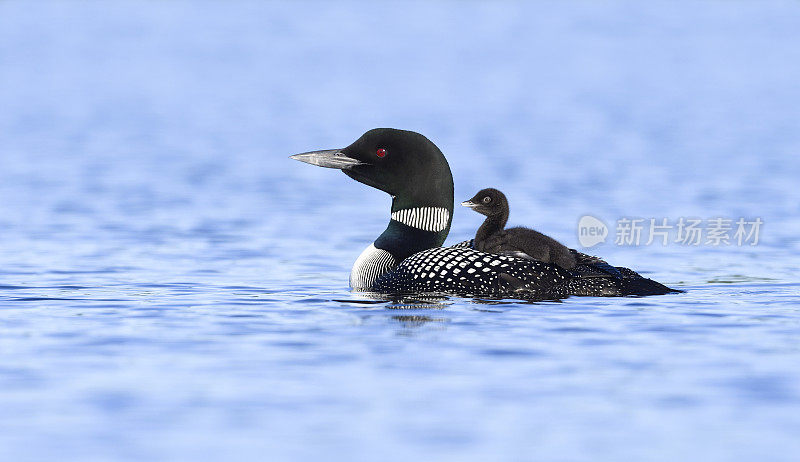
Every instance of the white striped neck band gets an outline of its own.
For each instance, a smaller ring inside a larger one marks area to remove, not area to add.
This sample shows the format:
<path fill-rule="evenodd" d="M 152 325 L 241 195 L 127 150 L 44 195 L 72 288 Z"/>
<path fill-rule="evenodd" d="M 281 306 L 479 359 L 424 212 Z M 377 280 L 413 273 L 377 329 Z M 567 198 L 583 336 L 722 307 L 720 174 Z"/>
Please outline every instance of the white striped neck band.
<path fill-rule="evenodd" d="M 450 216 L 448 209 L 439 207 L 420 207 L 391 212 L 392 219 L 411 227 L 427 231 L 434 232 L 444 231 L 447 227 Z"/>

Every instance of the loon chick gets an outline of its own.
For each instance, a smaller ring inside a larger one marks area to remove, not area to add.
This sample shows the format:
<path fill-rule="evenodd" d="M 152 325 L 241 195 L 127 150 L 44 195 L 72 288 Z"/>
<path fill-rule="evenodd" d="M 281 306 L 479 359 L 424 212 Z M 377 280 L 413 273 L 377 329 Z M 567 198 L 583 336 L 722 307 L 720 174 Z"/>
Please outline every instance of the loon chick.
<path fill-rule="evenodd" d="M 609 296 L 665 294 L 676 291 L 625 268 L 614 268 L 599 259 L 581 255 L 580 263 L 572 270 L 566 270 L 552 264 L 511 256 L 491 254 L 474 249 L 470 240 L 450 247 L 441 247 L 450 229 L 453 211 L 453 179 L 447 160 L 436 145 L 419 133 L 388 128 L 371 129 L 346 148 L 316 151 L 293 155 L 293 159 L 322 167 L 340 169 L 350 178 L 385 192 L 393 198 L 389 223 L 381 235 L 361 253 L 351 270 L 350 283 L 352 289 L 385 293 L 446 293 L 460 295 L 508 296 L 527 299 L 557 299 L 572 295 Z"/>
<path fill-rule="evenodd" d="M 578 262 L 572 251 L 554 239 L 535 230 L 523 227 L 504 229 L 509 216 L 509 206 L 506 196 L 499 190 L 492 188 L 487 188 L 480 191 L 468 201 L 462 202 L 461 206 L 466 206 L 487 217 L 476 233 L 474 240 L 474 248 L 481 251 L 497 254 L 520 254 L 522 258 L 530 257 L 536 260 L 548 263 L 553 263 L 564 269 L 573 269 Z"/>

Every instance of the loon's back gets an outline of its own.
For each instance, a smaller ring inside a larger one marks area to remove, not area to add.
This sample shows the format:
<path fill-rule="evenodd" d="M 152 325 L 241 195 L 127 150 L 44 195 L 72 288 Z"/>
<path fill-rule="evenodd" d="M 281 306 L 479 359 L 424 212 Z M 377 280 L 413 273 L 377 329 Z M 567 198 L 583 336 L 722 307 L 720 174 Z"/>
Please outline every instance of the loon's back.
<path fill-rule="evenodd" d="M 418 252 L 404 260 L 395 268 L 376 280 L 371 290 L 390 293 L 433 292 L 467 295 L 520 298 L 525 299 L 560 299 L 571 295 L 594 296 L 654 295 L 680 292 L 648 279 L 629 269 L 613 267 L 600 259 L 576 252 L 580 256 L 578 264 L 571 270 L 566 270 L 556 265 L 518 257 L 485 253 L 472 248 L 472 241 L 466 241 L 450 247 L 439 247 Z"/>

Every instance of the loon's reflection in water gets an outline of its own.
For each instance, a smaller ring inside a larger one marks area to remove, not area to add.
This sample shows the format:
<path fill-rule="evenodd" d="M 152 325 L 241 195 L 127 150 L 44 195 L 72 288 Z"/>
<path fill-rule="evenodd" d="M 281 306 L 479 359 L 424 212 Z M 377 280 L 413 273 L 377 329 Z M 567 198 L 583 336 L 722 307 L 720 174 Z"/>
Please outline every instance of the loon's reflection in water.
<path fill-rule="evenodd" d="M 462 297 L 454 295 L 428 293 L 384 294 L 373 292 L 353 292 L 353 299 L 335 299 L 331 301 L 347 304 L 382 305 L 388 309 L 441 309 L 460 300 L 468 300 L 475 304 L 488 305 L 505 305 L 551 303 L 561 303 L 563 299 L 556 299 L 544 297 L 539 299 L 535 298 L 514 298 L 471 296 Z"/>
<path fill-rule="evenodd" d="M 502 298 L 480 297 L 469 298 L 439 294 L 383 294 L 371 292 L 354 292 L 352 299 L 336 299 L 332 301 L 347 305 L 351 304 L 364 308 L 371 306 L 378 310 L 391 310 L 386 312 L 388 318 L 401 324 L 404 329 L 420 327 L 430 322 L 443 323 L 451 322 L 451 318 L 446 316 L 446 312 L 441 312 L 451 306 L 457 306 L 464 301 L 470 302 L 475 305 L 468 311 L 501 314 L 505 312 L 503 308 L 524 305 L 541 305 L 563 302 L 559 300 L 506 299 Z M 396 315 L 390 313 L 397 310 L 411 311 L 436 310 L 442 315 L 434 316 L 423 314 L 408 314 Z M 375 313 L 371 311 L 364 319 L 372 318 Z"/>
<path fill-rule="evenodd" d="M 433 294 L 383 294 L 372 292 L 353 292 L 354 299 L 338 299 L 333 301 L 340 303 L 370 305 L 382 305 L 381 307 L 387 309 L 401 310 L 410 309 L 442 309 L 453 303 L 448 296 Z"/>

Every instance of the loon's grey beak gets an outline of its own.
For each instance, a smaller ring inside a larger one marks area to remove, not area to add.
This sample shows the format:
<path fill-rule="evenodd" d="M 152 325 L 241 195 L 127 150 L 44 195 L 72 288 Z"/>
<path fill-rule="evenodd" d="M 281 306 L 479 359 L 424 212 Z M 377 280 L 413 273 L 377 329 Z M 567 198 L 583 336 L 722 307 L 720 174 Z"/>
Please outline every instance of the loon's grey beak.
<path fill-rule="evenodd" d="M 290 156 L 290 158 L 321 167 L 341 169 L 348 169 L 363 163 L 358 160 L 348 157 L 344 155 L 341 149 L 333 149 L 331 150 L 325 150 L 308 152 Z"/>
<path fill-rule="evenodd" d="M 466 207 L 473 208 L 477 207 L 480 205 L 470 201 L 465 201 L 461 203 L 461 205 Z"/>

